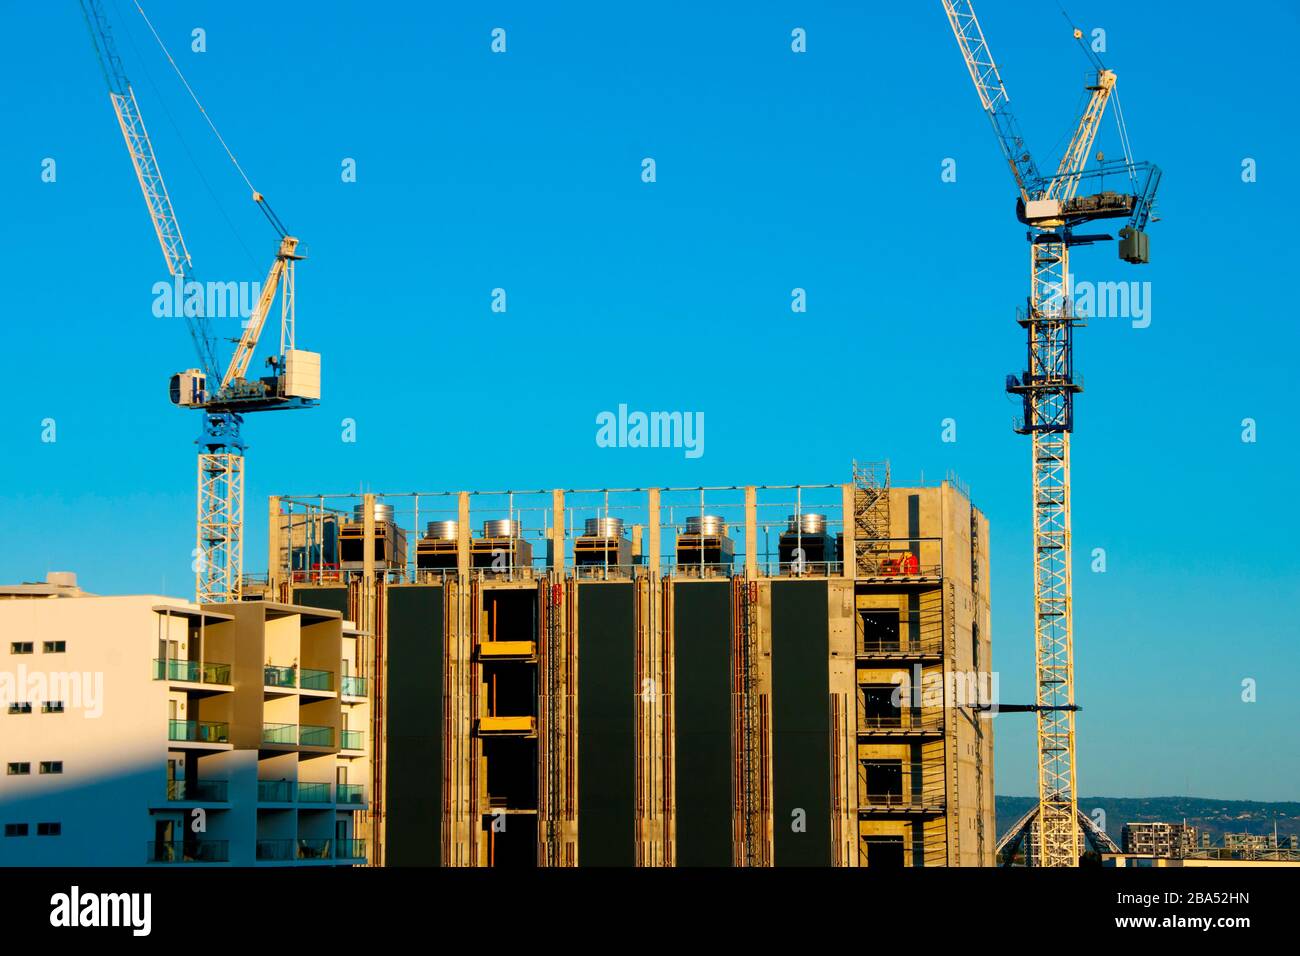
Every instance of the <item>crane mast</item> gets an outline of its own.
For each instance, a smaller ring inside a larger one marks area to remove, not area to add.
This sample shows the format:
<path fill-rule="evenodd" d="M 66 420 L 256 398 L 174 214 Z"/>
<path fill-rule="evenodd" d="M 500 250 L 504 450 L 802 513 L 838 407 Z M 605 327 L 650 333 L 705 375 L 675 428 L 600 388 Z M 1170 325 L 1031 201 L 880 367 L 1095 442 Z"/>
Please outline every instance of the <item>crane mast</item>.
<path fill-rule="evenodd" d="M 244 413 L 311 407 L 320 400 L 319 354 L 295 348 L 295 263 L 303 259 L 298 238 L 289 235 L 262 195 L 254 191 L 253 198 L 279 235 L 279 245 L 272 265 L 224 375 L 217 360 L 215 338 L 203 307 L 182 310 L 198 356 L 198 366 L 172 375 L 169 389 L 172 403 L 203 411 L 203 427 L 199 439 L 196 532 L 193 567 L 196 578 L 196 602 L 207 603 L 239 600 L 242 595 L 242 548 L 245 444 L 240 436 Z M 108 90 L 169 274 L 183 282 L 193 279 L 192 261 L 137 102 L 117 51 L 99 0 L 79 0 Z M 279 352 L 268 361 L 273 374 L 256 380 L 245 377 L 278 290 L 281 298 L 281 328 Z M 215 390 L 208 383 L 220 381 Z"/>
<path fill-rule="evenodd" d="M 1076 235 L 1074 227 L 1096 219 L 1128 217 L 1120 246 L 1121 259 L 1139 264 L 1148 261 L 1145 231 L 1161 174 L 1158 167 L 1125 159 L 1085 172 L 1085 166 L 1117 78 L 1085 47 L 1097 71 L 1087 87 L 1090 97 L 1054 176 L 1044 179 L 1033 162 L 1009 108 L 1009 98 L 970 0 L 941 0 L 974 85 L 1018 187 L 1017 218 L 1029 227 L 1031 292 L 1016 319 L 1028 336 L 1025 371 L 1007 377 L 1007 390 L 1021 398 L 1024 413 L 1015 430 L 1031 437 L 1036 701 L 1030 709 L 1037 715 L 1038 808 L 1016 825 L 1036 834 L 1031 841 L 1037 866 L 1074 867 L 1079 861 L 1081 832 L 1094 838 L 1096 830 L 1080 819 L 1077 802 L 1073 629 L 1070 441 L 1074 396 L 1082 390 L 1073 373 L 1073 331 L 1085 318 L 1074 313 L 1069 260 L 1071 247 L 1112 239 L 1109 235 Z M 1135 187 L 1132 193 L 1101 192 L 1079 198 L 1080 183 L 1109 173 L 1126 173 Z"/>

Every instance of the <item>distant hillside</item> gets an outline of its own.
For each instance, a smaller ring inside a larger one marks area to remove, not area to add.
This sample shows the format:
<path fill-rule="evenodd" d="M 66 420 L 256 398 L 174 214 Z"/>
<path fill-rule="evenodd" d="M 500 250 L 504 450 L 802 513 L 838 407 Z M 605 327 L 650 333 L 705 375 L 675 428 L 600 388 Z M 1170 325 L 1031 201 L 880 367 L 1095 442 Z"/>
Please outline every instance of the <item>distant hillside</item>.
<path fill-rule="evenodd" d="M 1300 834 L 1300 802 L 1279 802 L 1239 801 L 1184 797 L 1129 798 L 1087 797 L 1079 799 L 1079 807 L 1090 814 L 1098 807 L 1105 811 L 1106 831 L 1117 843 L 1121 843 L 1121 829 L 1126 822 L 1187 822 L 1209 832 L 1213 841 L 1218 844 L 1224 832 L 1272 833 L 1276 821 L 1278 836 Z M 1035 797 L 996 796 L 997 829 L 999 836 L 1037 802 Z"/>

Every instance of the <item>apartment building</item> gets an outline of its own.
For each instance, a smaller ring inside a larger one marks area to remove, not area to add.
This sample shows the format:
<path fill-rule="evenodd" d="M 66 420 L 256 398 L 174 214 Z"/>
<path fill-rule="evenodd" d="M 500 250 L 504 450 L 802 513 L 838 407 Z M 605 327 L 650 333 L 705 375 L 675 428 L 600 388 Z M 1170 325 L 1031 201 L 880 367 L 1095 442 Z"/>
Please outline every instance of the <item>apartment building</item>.
<path fill-rule="evenodd" d="M 347 865 L 365 862 L 366 844 L 353 820 L 368 807 L 368 683 L 356 672 L 359 634 L 336 612 L 264 602 L 202 606 L 162 595 L 92 596 L 64 579 L 0 589 L 0 866 L 94 866 Z"/>
<path fill-rule="evenodd" d="M 1121 833 L 1121 845 L 1124 854 L 1141 855 L 1172 858 L 1182 857 L 1197 849 L 1201 842 L 1196 826 L 1180 823 L 1153 822 L 1128 822 L 1123 825 Z"/>

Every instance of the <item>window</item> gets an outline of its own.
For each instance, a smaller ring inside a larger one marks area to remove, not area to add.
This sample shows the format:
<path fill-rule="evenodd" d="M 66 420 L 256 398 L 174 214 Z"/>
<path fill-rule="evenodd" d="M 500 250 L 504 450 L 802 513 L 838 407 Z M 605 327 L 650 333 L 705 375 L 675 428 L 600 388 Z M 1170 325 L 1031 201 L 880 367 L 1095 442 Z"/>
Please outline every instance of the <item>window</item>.
<path fill-rule="evenodd" d="M 10 650 L 12 654 L 32 654 L 34 647 L 33 642 L 12 642 L 10 646 Z"/>
<path fill-rule="evenodd" d="M 64 713 L 64 705 L 62 701 L 47 701 L 42 704 L 42 713 Z"/>
<path fill-rule="evenodd" d="M 5 837 L 24 837 L 28 835 L 28 824 L 24 823 L 5 823 L 4 833 Z"/>
<path fill-rule="evenodd" d="M 10 762 L 8 765 L 8 775 L 28 775 L 31 771 L 31 766 L 30 762 Z"/>
<path fill-rule="evenodd" d="M 8 714 L 28 714 L 32 713 L 32 706 L 30 702 L 22 702 L 18 703 L 11 703 L 8 708 Z"/>
<path fill-rule="evenodd" d="M 40 761 L 39 772 L 42 774 L 63 774 L 63 761 Z"/>
<path fill-rule="evenodd" d="M 43 644 L 43 653 L 62 653 L 66 652 L 66 641 L 45 641 Z"/>
<path fill-rule="evenodd" d="M 878 609 L 864 609 L 859 611 L 859 629 L 862 641 L 864 652 L 900 651 L 900 612 L 896 610 Z"/>
<path fill-rule="evenodd" d="M 57 822 L 41 822 L 37 824 L 37 836 L 57 836 L 61 835 L 61 823 Z"/>

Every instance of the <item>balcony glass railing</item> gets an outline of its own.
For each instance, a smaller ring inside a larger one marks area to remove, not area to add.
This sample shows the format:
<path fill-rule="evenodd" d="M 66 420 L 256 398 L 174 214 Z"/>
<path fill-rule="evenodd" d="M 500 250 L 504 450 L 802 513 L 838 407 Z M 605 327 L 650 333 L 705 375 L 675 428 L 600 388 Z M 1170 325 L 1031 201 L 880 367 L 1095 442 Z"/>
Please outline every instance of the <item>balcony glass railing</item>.
<path fill-rule="evenodd" d="M 263 743 L 268 744 L 293 745 L 297 744 L 297 725 L 281 723 L 263 723 L 262 739 Z"/>
<path fill-rule="evenodd" d="M 173 659 L 154 659 L 154 680 L 169 680 L 182 682 L 203 683 L 227 685 L 231 684 L 231 668 L 229 664 Z"/>
<path fill-rule="evenodd" d="M 335 859 L 366 859 L 366 839 L 342 839 L 335 841 Z"/>
<path fill-rule="evenodd" d="M 147 863 L 221 863 L 228 862 L 228 842 L 223 840 L 174 840 L 172 841 L 149 841 L 147 845 Z"/>
<path fill-rule="evenodd" d="M 360 805 L 365 803 L 364 785 L 360 784 L 349 784 L 341 783 L 337 785 L 337 804 L 351 804 Z"/>
<path fill-rule="evenodd" d="M 301 782 L 298 787 L 298 803 L 328 803 L 332 802 L 329 783 L 319 782 Z"/>
<path fill-rule="evenodd" d="M 264 666 L 264 685 L 271 687 L 295 687 L 297 683 L 297 668 L 292 666 L 280 666 L 268 664 Z"/>
<path fill-rule="evenodd" d="M 215 722 L 192 720 L 183 720 L 171 719 L 169 723 L 169 739 L 173 741 L 212 743 L 229 743 L 229 725 L 225 722 Z"/>
<path fill-rule="evenodd" d="M 360 697 L 367 697 L 367 683 L 366 678 L 354 675 L 343 675 L 341 688 L 343 696 Z"/>
<path fill-rule="evenodd" d="M 256 860 L 275 861 L 296 859 L 295 841 L 291 839 L 259 839 L 256 844 Z"/>
<path fill-rule="evenodd" d="M 294 782 L 287 780 L 258 780 L 258 801 L 264 803 L 288 803 L 293 802 L 294 794 Z"/>
<path fill-rule="evenodd" d="M 340 730 L 340 745 L 341 749 L 350 750 L 363 750 L 363 731 L 355 730 Z"/>
<path fill-rule="evenodd" d="M 328 747 L 333 747 L 333 728 L 325 726 L 302 725 L 300 729 L 299 742 L 301 746 Z"/>
<path fill-rule="evenodd" d="M 297 843 L 297 858 L 305 860 L 316 859 L 331 859 L 333 855 L 333 839 L 312 839 L 298 838 Z"/>
<path fill-rule="evenodd" d="M 263 861 L 309 860 L 314 859 L 328 860 L 334 857 L 334 840 L 326 838 L 322 839 L 300 839 L 258 839 L 256 846 L 256 859 Z"/>
<path fill-rule="evenodd" d="M 218 803 L 228 801 L 228 782 L 224 780 L 210 780 L 188 781 L 181 779 L 169 779 L 167 783 L 167 799 L 171 801 L 184 801 Z"/>
<path fill-rule="evenodd" d="M 328 671 L 303 668 L 300 677 L 299 688 L 306 689 L 324 691 L 334 690 L 333 673 Z"/>

